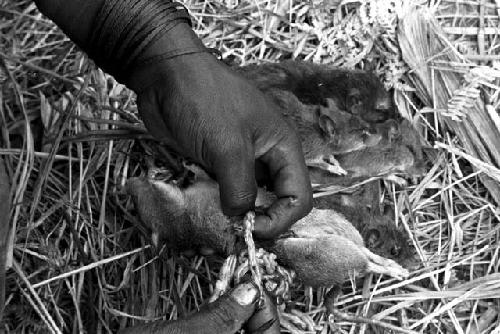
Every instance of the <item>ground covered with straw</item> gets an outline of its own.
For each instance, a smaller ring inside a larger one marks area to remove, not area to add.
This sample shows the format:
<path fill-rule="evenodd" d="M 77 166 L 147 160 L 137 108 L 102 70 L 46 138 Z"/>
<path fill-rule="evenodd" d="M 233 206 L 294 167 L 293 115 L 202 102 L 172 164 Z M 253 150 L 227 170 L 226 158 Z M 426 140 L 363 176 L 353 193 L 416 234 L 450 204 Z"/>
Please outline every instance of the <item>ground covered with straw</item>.
<path fill-rule="evenodd" d="M 292 300 L 282 311 L 282 331 L 292 333 L 500 333 L 499 215 L 500 191 L 500 96 L 500 3 L 496 1 L 432 1 L 413 7 L 414 1 L 347 1 L 243 0 L 207 1 L 184 1 L 193 15 L 194 28 L 207 46 L 219 49 L 226 60 L 242 65 L 296 58 L 329 65 L 374 70 L 393 95 L 400 114 L 409 119 L 437 154 L 426 175 L 403 189 L 385 182 L 382 200 L 395 208 L 394 224 L 404 226 L 419 263 L 404 282 L 370 275 L 346 286 L 337 301 L 335 315 L 328 317 L 323 304 L 324 289 L 311 289 L 297 284 L 292 287 Z M 0 229 L 7 242 L 6 307 L 2 332 L 112 332 L 143 320 L 175 319 L 198 309 L 210 297 L 223 259 L 201 257 L 187 258 L 152 248 L 146 235 L 138 232 L 133 206 L 122 188 L 127 178 L 145 173 L 151 161 L 143 157 L 154 156 L 156 165 L 170 164 L 163 148 L 153 141 L 137 116 L 134 94 L 95 67 L 51 21 L 41 15 L 31 1 L 0 0 L 0 109 L 1 153 L 11 180 L 10 209 L 10 227 Z"/>

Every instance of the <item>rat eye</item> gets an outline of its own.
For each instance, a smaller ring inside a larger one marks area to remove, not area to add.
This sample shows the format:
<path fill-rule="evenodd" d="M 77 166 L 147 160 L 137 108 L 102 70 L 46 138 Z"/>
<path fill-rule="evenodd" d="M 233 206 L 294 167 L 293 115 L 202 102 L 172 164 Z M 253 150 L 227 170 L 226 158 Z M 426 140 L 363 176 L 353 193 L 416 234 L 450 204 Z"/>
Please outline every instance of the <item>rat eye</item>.
<path fill-rule="evenodd" d="M 390 250 L 390 254 L 393 256 L 399 256 L 401 248 L 398 246 L 394 245 Z"/>

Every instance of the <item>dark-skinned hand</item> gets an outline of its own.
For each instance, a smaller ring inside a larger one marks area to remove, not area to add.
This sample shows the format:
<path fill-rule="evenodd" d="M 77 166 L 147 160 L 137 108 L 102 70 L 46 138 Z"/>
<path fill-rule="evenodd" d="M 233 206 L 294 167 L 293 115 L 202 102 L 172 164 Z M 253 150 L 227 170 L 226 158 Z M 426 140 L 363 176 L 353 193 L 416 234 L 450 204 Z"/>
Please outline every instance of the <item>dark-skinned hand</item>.
<path fill-rule="evenodd" d="M 265 295 L 261 307 L 257 307 L 257 303 L 258 291 L 255 285 L 248 283 L 244 283 L 239 285 L 234 289 L 221 297 L 216 301 L 204 307 L 198 312 L 191 315 L 185 318 L 172 321 L 157 321 L 124 329 L 119 332 L 121 334 L 157 333 L 172 334 L 189 334 L 193 333 L 204 334 L 231 334 L 235 333 L 242 328 L 243 324 L 246 323 L 245 327 L 248 333 L 259 334 L 275 334 L 279 333 L 279 324 L 276 306 L 274 305 L 269 296 Z"/>
<path fill-rule="evenodd" d="M 255 236 L 262 238 L 272 238 L 287 230 L 293 223 L 308 213 L 312 207 L 312 191 L 298 136 L 290 126 L 285 122 L 274 104 L 253 85 L 238 75 L 208 52 L 199 52 L 154 62 L 145 67 L 125 69 L 127 73 L 121 72 L 122 82 L 138 94 L 138 109 L 146 125 L 153 135 L 160 139 L 167 139 L 175 145 L 177 150 L 198 162 L 214 175 L 220 185 L 220 194 L 223 211 L 230 216 L 242 215 L 254 208 L 256 194 L 255 165 L 257 160 L 264 165 L 269 174 L 277 199 L 264 215 L 256 217 Z M 105 0 L 35 0 L 39 9 L 56 23 L 69 37 L 85 51 L 100 52 L 100 46 L 89 44 L 89 37 L 96 26 L 95 20 Z M 179 23 L 145 50 L 142 59 L 149 59 L 173 50 L 192 47 L 203 49 L 200 41 L 187 23 Z M 189 326 L 205 323 L 207 312 L 190 317 L 194 325 L 181 325 L 189 331 L 179 331 L 179 325 L 163 332 L 168 333 L 190 333 Z M 224 298 L 218 305 L 231 309 L 233 301 Z M 212 327 L 211 333 L 233 333 Z M 277 333 L 280 329 L 275 327 L 265 333 Z M 223 329 L 225 323 L 219 323 L 219 327 Z M 248 316 L 255 312 L 253 307 Z M 268 311 L 276 308 L 266 307 Z M 149 22 L 146 17 L 142 22 Z M 241 324 L 247 320 L 242 318 Z"/>
<path fill-rule="evenodd" d="M 242 215 L 253 208 L 256 195 L 255 165 L 256 159 L 264 166 L 278 198 L 265 214 L 256 218 L 255 235 L 260 238 L 272 238 L 287 230 L 291 224 L 307 214 L 312 207 L 312 191 L 298 136 L 281 116 L 277 106 L 252 84 L 237 74 L 208 52 L 200 52 L 155 62 L 145 67 L 129 69 L 124 83 L 138 94 L 138 105 L 140 114 L 151 133 L 158 138 L 173 140 L 179 152 L 197 161 L 215 176 L 220 185 L 220 195 L 224 213 L 233 216 Z M 93 28 L 93 19 L 99 11 L 103 0 L 88 1 L 36 0 L 38 7 L 51 18 L 78 44 L 84 49 L 90 47 L 87 42 Z M 203 49 L 203 45 L 187 23 L 179 23 L 145 50 L 142 58 L 150 58 L 174 50 L 192 47 Z"/>
<path fill-rule="evenodd" d="M 291 224 L 309 212 L 311 204 L 311 193 L 310 184 L 299 140 L 293 129 L 283 120 L 277 106 L 255 87 L 209 53 L 197 53 L 179 57 L 166 61 L 161 68 L 157 69 L 155 81 L 138 94 L 138 106 L 147 127 L 156 137 L 172 139 L 178 146 L 178 150 L 192 158 L 214 174 L 220 186 L 220 195 L 224 213 L 231 216 L 242 215 L 253 208 L 256 196 L 255 163 L 257 159 L 266 166 L 278 199 L 269 209 L 266 216 L 257 216 L 254 235 L 261 238 L 272 238 L 287 230 Z"/>

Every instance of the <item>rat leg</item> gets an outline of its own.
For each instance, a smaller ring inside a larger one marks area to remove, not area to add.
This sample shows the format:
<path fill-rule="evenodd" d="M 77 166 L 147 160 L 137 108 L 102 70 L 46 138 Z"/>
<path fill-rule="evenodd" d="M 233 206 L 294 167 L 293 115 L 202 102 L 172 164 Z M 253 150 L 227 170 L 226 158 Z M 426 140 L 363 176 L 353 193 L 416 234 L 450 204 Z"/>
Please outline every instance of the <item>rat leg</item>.
<path fill-rule="evenodd" d="M 366 256 L 368 260 L 367 272 L 371 272 L 375 273 L 384 274 L 390 276 L 394 278 L 401 279 L 408 277 L 409 273 L 408 270 L 402 267 L 393 260 L 387 259 L 373 253 L 368 249 L 363 247 L 362 251 Z"/>
<path fill-rule="evenodd" d="M 315 167 L 329 172 L 333 174 L 340 175 L 345 175 L 348 173 L 340 165 L 333 155 L 322 155 L 318 157 L 311 159 L 306 159 L 306 165 L 310 167 Z"/>

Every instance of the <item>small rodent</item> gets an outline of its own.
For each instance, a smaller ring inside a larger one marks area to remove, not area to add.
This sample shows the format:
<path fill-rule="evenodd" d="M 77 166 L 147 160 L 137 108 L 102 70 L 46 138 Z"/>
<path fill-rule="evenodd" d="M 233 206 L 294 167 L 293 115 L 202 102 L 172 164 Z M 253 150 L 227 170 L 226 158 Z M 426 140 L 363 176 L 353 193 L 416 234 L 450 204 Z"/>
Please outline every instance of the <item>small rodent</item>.
<path fill-rule="evenodd" d="M 343 154 L 337 156 L 337 158 L 343 168 L 353 177 L 359 177 L 380 176 L 398 172 L 405 172 L 409 167 L 413 166 L 415 160 L 413 155 L 406 146 L 398 145 L 394 145 L 387 148 L 372 147 Z"/>
<path fill-rule="evenodd" d="M 367 248 L 374 253 L 381 256 L 395 261 L 406 268 L 412 267 L 416 262 L 415 254 L 410 245 L 410 241 L 404 228 L 394 225 L 394 211 L 386 209 L 382 214 L 375 208 L 369 208 L 364 200 L 355 195 L 348 195 L 342 194 L 315 198 L 313 204 L 315 208 L 324 209 L 332 209 L 344 215 L 361 234 Z"/>
<path fill-rule="evenodd" d="M 282 113 L 297 130 L 301 138 L 307 165 L 312 168 L 315 174 L 324 174 L 327 181 L 334 182 L 340 181 L 339 175 L 347 174 L 346 178 L 363 178 L 373 176 L 386 176 L 391 177 L 398 172 L 413 175 L 423 173 L 422 143 L 419 135 L 409 121 L 402 119 L 396 114 L 389 95 L 375 75 L 371 72 L 333 68 L 323 65 L 300 61 L 285 61 L 281 63 L 253 65 L 236 68 L 239 73 L 256 84 L 263 92 L 277 103 Z M 401 179 L 393 178 L 401 183 Z"/>
<path fill-rule="evenodd" d="M 407 275 L 407 271 L 393 261 L 379 256 L 369 251 L 364 245 L 363 239 L 354 226 L 342 215 L 332 210 L 313 209 L 311 213 L 293 225 L 291 229 L 274 242 L 260 245 L 273 252 L 278 256 L 278 260 L 296 271 L 300 279 L 306 284 L 312 286 L 326 286 L 343 283 L 352 273 L 376 272 L 401 278 Z M 165 243 L 170 247 L 177 250 L 211 248 L 222 254 L 226 255 L 234 251 L 236 243 L 236 237 L 233 229 L 236 222 L 223 215 L 219 200 L 217 184 L 213 181 L 200 181 L 184 189 L 158 181 L 151 181 L 144 178 L 131 178 L 127 183 L 126 189 L 131 195 L 139 214 L 141 222 L 151 231 L 158 242 Z M 256 205 L 269 203 L 270 198 L 268 193 L 260 190 Z"/>
<path fill-rule="evenodd" d="M 416 161 L 422 162 L 424 160 L 423 155 L 423 148 L 427 146 L 423 141 L 421 137 L 410 122 L 408 119 L 389 119 L 384 122 L 374 124 L 374 131 L 381 136 L 381 140 L 378 145 L 380 147 L 389 147 L 393 145 L 404 145 L 414 154 Z"/>
<path fill-rule="evenodd" d="M 380 134 L 369 124 L 360 118 L 349 113 L 339 109 L 331 99 L 327 99 L 327 106 L 315 105 L 308 105 L 303 103 L 291 92 L 278 89 L 272 89 L 266 92 L 266 93 L 273 98 L 280 108 L 282 114 L 297 130 L 302 138 L 310 136 L 321 136 L 329 142 L 330 149 L 333 154 L 350 152 L 364 148 L 377 145 L 382 138 Z"/>
<path fill-rule="evenodd" d="M 341 110 L 332 102 L 327 103 L 327 106 L 315 105 L 309 105 L 302 103 L 292 92 L 274 88 L 266 91 L 266 94 L 272 98 L 280 108 L 281 113 L 291 124 L 300 129 L 301 124 L 307 124 L 332 140 L 335 138 L 335 146 L 333 148 L 337 153 L 350 151 L 358 149 L 368 145 L 372 146 L 377 143 L 381 138 L 379 134 L 372 130 L 370 125 L 358 117 Z M 350 146 L 349 142 L 354 141 L 347 137 L 355 135 L 359 143 L 354 146 Z M 363 144 L 368 138 L 361 138 L 369 135 L 375 136 L 372 143 Z M 343 143 L 339 141 L 347 141 L 347 143 Z"/>
<path fill-rule="evenodd" d="M 385 274 L 400 279 L 408 275 L 407 271 L 392 260 L 384 258 L 373 253 L 365 247 L 363 239 L 354 226 L 341 214 L 333 210 L 313 209 L 310 214 L 293 225 L 286 237 L 277 239 L 272 251 L 277 255 L 279 260 L 296 271 L 299 278 L 306 284 L 313 287 L 337 285 L 341 284 L 351 277 L 356 274 L 363 274 L 368 272 Z"/>
<path fill-rule="evenodd" d="M 360 119 L 347 113 L 337 110 L 333 107 L 327 110 L 323 107 L 306 105 L 299 101 L 297 97 L 290 92 L 277 89 L 273 89 L 267 92 L 273 97 L 281 109 L 282 114 L 296 130 L 300 138 L 306 162 L 309 167 L 315 167 L 333 174 L 342 174 L 346 173 L 339 166 L 335 159 L 334 155 L 340 153 L 346 153 L 376 145 L 382 138 L 378 133 L 370 132 L 369 125 Z"/>
<path fill-rule="evenodd" d="M 158 181 L 150 180 L 144 177 L 128 178 L 125 189 L 131 197 L 139 214 L 140 221 L 151 234 L 152 241 L 156 246 L 166 243 L 170 248 L 178 251 L 193 250 L 203 253 L 204 249 L 211 249 L 222 254 L 228 254 L 234 251 L 236 238 L 232 225 L 222 211 L 220 204 L 218 186 L 212 181 L 198 181 L 183 190 L 176 185 Z"/>
<path fill-rule="evenodd" d="M 303 103 L 309 105 L 326 105 L 328 99 L 334 102 L 339 109 L 357 115 L 367 122 L 379 122 L 395 116 L 394 109 L 389 94 L 375 75 L 371 72 L 359 70 L 349 70 L 303 61 L 296 61 L 291 60 L 278 63 L 245 66 L 234 69 L 247 78 L 252 81 L 264 92 L 274 88 L 292 92 Z"/>
<path fill-rule="evenodd" d="M 339 164 L 346 172 L 345 176 L 334 175 L 318 169 L 310 169 L 310 179 L 313 184 L 337 184 L 344 181 L 352 180 L 365 179 L 371 177 L 383 177 L 394 178 L 395 174 L 400 173 L 407 175 L 413 175 L 415 167 L 415 160 L 414 156 L 406 146 L 400 145 L 395 145 L 388 147 L 381 147 L 375 146 L 343 154 L 334 155 Z"/>

